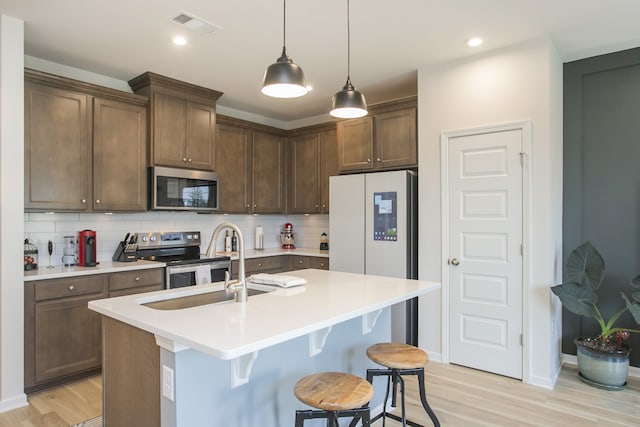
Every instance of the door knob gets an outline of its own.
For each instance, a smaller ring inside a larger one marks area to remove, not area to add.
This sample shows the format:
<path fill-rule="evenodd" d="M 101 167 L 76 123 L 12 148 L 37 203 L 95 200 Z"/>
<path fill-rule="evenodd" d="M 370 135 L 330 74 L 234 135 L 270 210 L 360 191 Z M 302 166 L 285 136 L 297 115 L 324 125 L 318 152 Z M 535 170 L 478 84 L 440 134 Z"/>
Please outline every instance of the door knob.
<path fill-rule="evenodd" d="M 449 264 L 454 266 L 458 266 L 459 264 L 459 260 L 457 258 L 453 258 L 449 260 Z"/>

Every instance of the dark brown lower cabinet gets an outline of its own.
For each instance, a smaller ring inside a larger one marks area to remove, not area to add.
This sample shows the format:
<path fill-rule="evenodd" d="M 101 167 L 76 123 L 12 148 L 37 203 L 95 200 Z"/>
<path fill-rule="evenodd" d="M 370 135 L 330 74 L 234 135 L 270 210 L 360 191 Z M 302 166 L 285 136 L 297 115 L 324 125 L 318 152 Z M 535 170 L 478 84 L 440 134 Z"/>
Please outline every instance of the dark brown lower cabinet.
<path fill-rule="evenodd" d="M 121 426 L 156 427 L 161 425 L 160 418 L 160 349 L 156 344 L 154 335 L 150 333 L 110 318 L 103 315 L 104 352 L 103 377 L 103 420 L 104 426 Z"/>
<path fill-rule="evenodd" d="M 279 255 L 277 256 L 272 256 L 252 258 L 246 259 L 245 264 L 246 276 L 256 273 L 278 273 L 292 270 L 296 270 L 309 268 L 329 270 L 329 258 L 325 257 L 306 256 L 296 255 Z M 234 260 L 232 263 L 232 277 L 237 280 L 239 271 L 238 261 Z"/>
<path fill-rule="evenodd" d="M 97 275 L 78 278 L 45 280 L 25 283 L 25 391 L 29 393 L 63 383 L 85 375 L 90 375 L 101 368 L 101 316 L 87 308 L 88 301 L 107 297 L 106 276 Z"/>
<path fill-rule="evenodd" d="M 164 268 L 155 269 L 131 271 L 66 278 L 25 282 L 25 319 L 24 328 L 25 392 L 30 393 L 62 384 L 99 372 L 102 365 L 102 343 L 101 316 L 88 308 L 89 301 L 115 296 L 164 289 Z"/>

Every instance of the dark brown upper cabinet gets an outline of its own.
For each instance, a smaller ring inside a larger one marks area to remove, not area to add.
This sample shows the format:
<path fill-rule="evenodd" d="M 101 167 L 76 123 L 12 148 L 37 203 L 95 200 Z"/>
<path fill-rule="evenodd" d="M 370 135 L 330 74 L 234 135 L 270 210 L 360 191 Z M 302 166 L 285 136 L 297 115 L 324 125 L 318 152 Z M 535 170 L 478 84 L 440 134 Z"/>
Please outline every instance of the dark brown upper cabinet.
<path fill-rule="evenodd" d="M 338 160 L 339 171 L 344 173 L 409 168 L 417 168 L 417 117 L 416 98 L 412 97 L 397 101 L 371 106 L 369 115 L 363 118 L 347 120 L 337 122 Z"/>
<path fill-rule="evenodd" d="M 25 70 L 25 211 L 76 211 L 85 212 L 146 211 L 147 106 L 149 101 L 145 97 L 31 70 Z"/>
<path fill-rule="evenodd" d="M 338 174 L 336 130 L 335 124 L 331 123 L 295 130 L 288 140 L 288 159 L 289 173 L 287 179 L 288 188 L 287 207 L 287 213 L 329 213 L 329 177 Z"/>
<path fill-rule="evenodd" d="M 128 82 L 134 92 L 145 95 L 150 99 L 150 165 L 168 166 L 202 170 L 216 170 L 215 148 L 216 102 L 222 93 L 214 90 L 183 82 L 150 72 L 146 72 Z"/>

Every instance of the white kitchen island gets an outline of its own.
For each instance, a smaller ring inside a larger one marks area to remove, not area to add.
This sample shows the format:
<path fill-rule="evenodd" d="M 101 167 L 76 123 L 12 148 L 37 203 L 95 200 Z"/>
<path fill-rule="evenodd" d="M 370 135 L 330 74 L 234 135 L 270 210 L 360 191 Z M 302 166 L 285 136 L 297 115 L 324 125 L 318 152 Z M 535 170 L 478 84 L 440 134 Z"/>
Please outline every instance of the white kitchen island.
<path fill-rule="evenodd" d="M 104 419 L 106 427 L 121 425 L 158 425 L 158 419 L 163 427 L 182 426 L 276 427 L 293 425 L 295 410 L 305 407 L 293 396 L 293 386 L 302 376 L 321 371 L 341 371 L 363 376 L 367 368 L 375 366 L 367 358 L 365 352 L 368 345 L 390 339 L 389 306 L 441 288 L 438 283 L 308 269 L 284 274 L 305 278 L 305 286 L 282 289 L 251 296 L 245 304 L 229 301 L 183 309 L 163 310 L 143 305 L 156 301 L 214 292 L 223 288 L 219 283 L 94 301 L 89 303 L 89 308 L 103 314 L 103 367 Z M 374 396 L 373 407 L 382 400 L 382 390 Z M 321 420 L 307 421 L 308 426 L 325 425 Z"/>

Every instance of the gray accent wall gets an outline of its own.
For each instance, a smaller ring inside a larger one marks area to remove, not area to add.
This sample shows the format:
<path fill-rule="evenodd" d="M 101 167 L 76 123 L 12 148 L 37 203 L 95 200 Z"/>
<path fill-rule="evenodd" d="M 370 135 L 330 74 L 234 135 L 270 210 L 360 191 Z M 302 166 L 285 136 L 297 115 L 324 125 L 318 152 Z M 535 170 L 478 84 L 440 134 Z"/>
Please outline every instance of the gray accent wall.
<path fill-rule="evenodd" d="M 629 281 L 640 273 L 640 48 L 627 50 L 564 64 L 564 147 L 563 210 L 563 258 L 565 262 L 572 249 L 589 239 L 604 257 L 606 267 L 605 280 L 599 292 L 600 306 L 603 316 L 607 319 L 625 304 L 620 296 L 620 290 L 630 295 Z M 585 319 L 564 310 L 563 315 L 563 353 L 576 354 L 573 337 L 595 335 L 599 329 L 595 319 Z M 631 362 L 632 366 L 640 366 L 640 334 L 633 334 L 627 342 L 632 347 Z M 618 322 L 619 326 L 639 328 L 627 312 Z"/>

